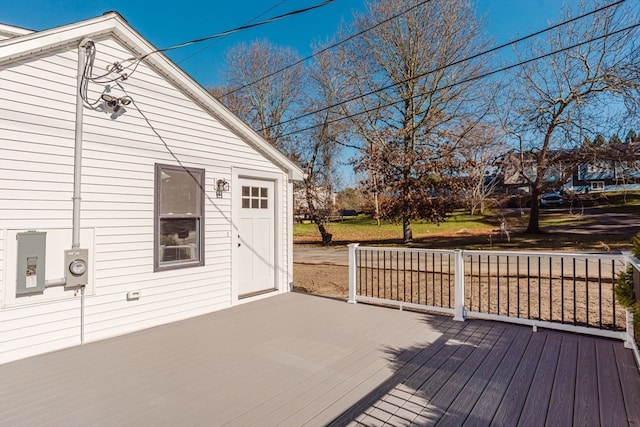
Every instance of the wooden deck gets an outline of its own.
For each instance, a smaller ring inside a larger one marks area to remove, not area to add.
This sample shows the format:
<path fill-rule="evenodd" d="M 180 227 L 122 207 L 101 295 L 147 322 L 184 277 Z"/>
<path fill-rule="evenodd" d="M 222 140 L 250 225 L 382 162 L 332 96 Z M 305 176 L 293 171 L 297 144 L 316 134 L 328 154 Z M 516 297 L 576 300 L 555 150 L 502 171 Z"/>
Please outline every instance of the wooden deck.
<path fill-rule="evenodd" d="M 0 425 L 7 426 L 208 426 L 392 425 L 396 426 L 419 425 L 533 425 L 623 426 L 640 424 L 640 375 L 631 352 L 623 348 L 622 342 L 511 325 L 484 321 L 455 322 L 446 317 L 343 302 L 294 293 L 271 298 L 200 317 L 0 366 Z"/>

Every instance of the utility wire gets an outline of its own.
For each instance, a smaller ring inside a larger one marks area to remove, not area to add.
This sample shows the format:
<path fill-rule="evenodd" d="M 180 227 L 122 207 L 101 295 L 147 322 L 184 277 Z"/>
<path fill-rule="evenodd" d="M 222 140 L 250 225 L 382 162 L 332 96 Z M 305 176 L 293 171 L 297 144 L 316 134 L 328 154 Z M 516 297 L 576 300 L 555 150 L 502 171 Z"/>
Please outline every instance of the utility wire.
<path fill-rule="evenodd" d="M 495 74 L 509 70 L 568 50 L 611 36 L 640 27 L 640 22 L 630 26 L 584 41 L 551 52 L 491 71 L 457 82 L 436 89 L 432 92 L 437 92 L 455 87 L 467 83 L 485 78 Z M 364 114 L 372 112 L 379 109 L 392 106 L 404 101 L 404 98 L 390 103 L 334 119 L 321 124 L 314 125 L 281 135 L 281 138 L 310 130 L 320 126 L 337 122 Z M 323 108 L 316 112 L 320 112 L 336 106 L 344 104 L 344 101 L 333 106 Z M 424 95 L 424 93 L 422 93 L 406 99 L 414 99 Z M 308 116 L 308 114 L 288 120 L 282 123 Z M 365 95 L 351 99 L 354 100 L 367 95 Z"/>
<path fill-rule="evenodd" d="M 122 89 L 126 96 L 130 99 L 131 103 L 136 109 L 141 116 L 145 121 L 151 130 L 158 138 L 163 144 L 165 149 L 184 171 L 189 175 L 205 196 L 211 204 L 211 205 L 216 206 L 212 198 L 202 184 L 199 179 L 194 176 L 190 169 L 185 166 L 180 159 L 174 152 L 164 139 L 156 129 L 135 101 L 135 100 L 123 87 Z"/>
<path fill-rule="evenodd" d="M 268 24 L 272 22 L 320 8 L 332 3 L 337 0 L 326 0 L 322 2 L 305 8 L 295 10 L 263 20 L 258 22 L 247 24 L 215 34 L 181 43 L 167 48 L 153 50 L 140 57 L 134 57 L 126 59 L 121 62 L 116 62 L 107 68 L 108 73 L 100 77 L 105 77 L 113 73 L 118 73 L 118 76 L 108 81 L 102 81 L 99 83 L 108 83 L 116 81 L 120 79 L 124 80 L 133 74 L 141 62 L 152 54 L 170 51 L 198 43 L 218 38 L 225 37 L 236 32 Z M 130 69 L 133 67 L 132 71 L 127 74 L 123 73 Z M 132 63 L 123 67 L 124 63 Z"/>
<path fill-rule="evenodd" d="M 229 35 L 230 34 L 226 34 L 228 35 L 222 36 L 206 46 L 192 54 L 176 62 L 177 65 L 199 54 L 205 50 L 209 48 L 215 44 L 221 39 Z M 274 9 L 285 3 L 288 0 L 281 0 L 281 1 L 272 6 L 250 20 L 243 25 L 247 25 L 252 23 Z"/>
<path fill-rule="evenodd" d="M 261 81 L 271 77 L 319 55 L 325 52 L 351 40 L 354 38 L 364 34 L 369 31 L 374 29 L 418 7 L 430 2 L 432 0 L 425 0 L 405 10 L 377 23 L 372 26 L 351 35 L 306 57 L 271 73 L 235 89 L 229 91 L 222 95 L 223 97 L 231 94 L 253 85 Z"/>
<path fill-rule="evenodd" d="M 501 44 L 492 48 L 451 63 L 447 64 L 395 83 L 390 84 L 363 94 L 341 101 L 335 104 L 288 119 L 277 124 L 271 125 L 258 130 L 259 132 L 313 115 L 348 103 L 391 88 L 426 76 L 434 73 L 488 54 L 537 36 L 575 21 L 586 17 L 622 3 L 627 0 L 619 0 L 615 2 L 568 20 L 519 38 L 515 40 Z M 286 136 L 292 133 L 281 135 Z"/>
<path fill-rule="evenodd" d="M 292 11 L 257 22 L 240 26 L 220 33 L 192 40 L 169 47 L 152 51 L 141 57 L 140 60 L 144 59 L 150 55 L 155 53 L 164 52 L 181 48 L 189 45 L 198 43 L 217 38 L 224 37 L 233 33 L 267 24 L 287 17 L 303 13 L 323 7 L 335 1 L 336 0 L 326 0 L 322 2 L 305 8 Z"/>

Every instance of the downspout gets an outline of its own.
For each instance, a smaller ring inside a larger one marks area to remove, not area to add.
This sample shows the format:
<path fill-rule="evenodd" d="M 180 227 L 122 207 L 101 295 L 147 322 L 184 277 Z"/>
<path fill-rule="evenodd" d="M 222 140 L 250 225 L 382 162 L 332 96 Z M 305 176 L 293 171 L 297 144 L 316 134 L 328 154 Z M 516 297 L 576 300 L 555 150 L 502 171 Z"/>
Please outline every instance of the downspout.
<path fill-rule="evenodd" d="M 81 87 L 83 82 L 85 63 L 86 65 L 86 47 L 94 41 L 87 38 L 81 41 L 78 48 L 78 57 L 77 80 L 75 129 L 74 160 L 74 176 L 72 226 L 72 249 L 76 249 L 80 248 L 80 224 L 81 202 L 81 179 L 82 157 L 83 117 L 84 104 L 81 94 Z M 84 345 L 85 289 L 84 285 L 80 287 L 81 296 L 80 301 L 80 337 L 81 345 Z"/>

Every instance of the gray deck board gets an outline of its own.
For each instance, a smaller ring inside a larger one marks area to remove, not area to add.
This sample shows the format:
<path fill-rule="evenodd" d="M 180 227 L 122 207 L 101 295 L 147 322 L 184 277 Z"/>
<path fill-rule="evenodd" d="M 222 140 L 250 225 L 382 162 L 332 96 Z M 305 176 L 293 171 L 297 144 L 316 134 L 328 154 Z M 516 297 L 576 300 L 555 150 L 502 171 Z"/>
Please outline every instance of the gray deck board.
<path fill-rule="evenodd" d="M 526 401 L 528 392 L 536 370 L 535 368 L 539 361 L 544 347 L 546 338 L 544 335 L 534 334 L 529 342 L 524 354 L 516 371 L 506 390 L 503 398 L 499 400 L 499 406 L 492 420 L 492 424 L 504 426 L 513 426 L 517 425 L 518 419 L 513 416 L 522 410 Z"/>
<path fill-rule="evenodd" d="M 578 340 L 571 337 L 562 341 L 557 366 L 555 367 L 555 376 L 547 415 L 545 425 L 550 426 L 564 426 L 573 425 L 573 414 L 575 394 L 575 387 L 576 369 L 578 350 Z"/>
<path fill-rule="evenodd" d="M 595 353 L 595 343 L 590 340 L 579 343 L 576 379 L 576 386 L 574 406 L 574 416 L 575 424 L 580 425 L 587 425 L 595 420 L 599 419 L 599 407 L 596 360 Z"/>
<path fill-rule="evenodd" d="M 627 422 L 626 412 L 616 365 L 611 361 L 615 361 L 615 354 L 612 346 L 610 342 L 598 342 L 596 346 L 597 379 L 598 385 L 598 398 L 600 402 L 600 425 L 607 426 L 625 425 Z M 612 387 L 608 382 L 618 383 L 616 387 Z"/>
<path fill-rule="evenodd" d="M 560 335 L 547 335 L 547 339 L 536 369 L 533 380 L 525 400 L 518 424 L 522 426 L 540 426 L 544 425 L 550 401 L 551 392 L 555 375 L 555 370 L 554 368 L 557 364 L 562 339 Z"/>
<path fill-rule="evenodd" d="M 299 294 L 286 294 L 207 315 L 0 366 L 0 426 L 140 426 L 155 425 L 206 426 L 214 425 L 241 426 L 407 425 L 542 425 L 620 425 L 640 423 L 640 375 L 632 354 L 616 341 L 574 335 L 488 321 L 455 322 L 446 317 L 343 302 Z"/>
<path fill-rule="evenodd" d="M 489 353 L 491 348 L 497 339 L 504 333 L 504 329 L 498 328 L 492 328 L 482 339 L 468 357 L 460 365 L 439 391 L 430 400 L 428 405 L 419 412 L 435 424 L 440 419 L 451 404 L 461 392 Z"/>
<path fill-rule="evenodd" d="M 496 410 L 503 398 L 507 387 L 511 380 L 525 352 L 533 335 L 523 330 L 517 336 L 511 347 L 504 357 L 486 386 L 464 424 L 466 426 L 479 426 L 490 425 Z"/>
<path fill-rule="evenodd" d="M 614 346 L 614 350 L 616 357 L 616 364 L 618 369 L 620 382 L 628 420 L 630 425 L 640 425 L 640 396 L 640 375 L 637 374 L 638 369 L 634 358 L 632 354 L 621 346 Z"/>

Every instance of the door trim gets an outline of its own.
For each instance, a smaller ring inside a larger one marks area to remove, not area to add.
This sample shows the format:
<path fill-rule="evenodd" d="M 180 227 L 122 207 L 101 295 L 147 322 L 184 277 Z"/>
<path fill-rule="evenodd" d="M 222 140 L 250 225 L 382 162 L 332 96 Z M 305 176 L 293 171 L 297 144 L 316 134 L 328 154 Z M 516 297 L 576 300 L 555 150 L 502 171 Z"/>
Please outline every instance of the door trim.
<path fill-rule="evenodd" d="M 283 193 L 282 189 L 285 181 L 284 175 L 272 172 L 233 167 L 232 172 L 231 192 L 232 198 L 231 204 L 232 218 L 231 253 L 232 260 L 231 305 L 237 305 L 269 296 L 275 292 L 280 293 L 286 291 L 285 286 L 288 269 L 283 263 L 283 240 Z M 246 294 L 239 298 L 239 272 L 240 264 L 239 260 L 238 241 L 241 205 L 241 188 L 240 179 L 254 179 L 274 182 L 273 204 L 274 208 L 274 236 L 273 240 L 274 260 L 274 287 L 272 291 L 267 290 L 254 294 Z"/>

